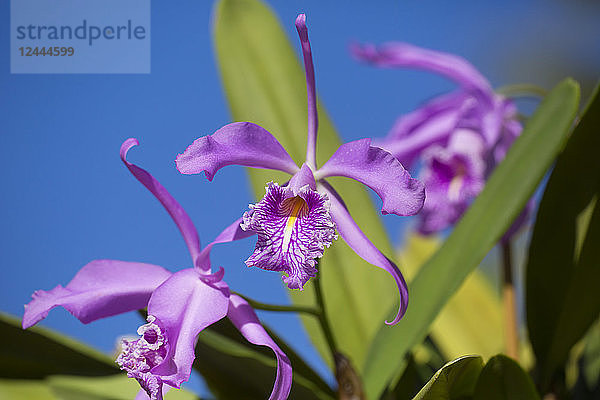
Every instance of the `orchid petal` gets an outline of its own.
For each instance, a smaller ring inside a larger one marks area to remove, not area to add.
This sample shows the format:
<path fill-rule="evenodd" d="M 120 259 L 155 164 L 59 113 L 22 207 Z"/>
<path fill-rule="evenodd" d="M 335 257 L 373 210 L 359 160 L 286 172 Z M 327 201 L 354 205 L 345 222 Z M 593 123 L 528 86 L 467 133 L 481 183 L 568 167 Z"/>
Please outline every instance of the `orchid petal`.
<path fill-rule="evenodd" d="M 254 311 L 245 300 L 236 295 L 231 295 L 228 313 L 228 317 L 236 327 L 249 342 L 258 345 L 266 346 L 272 349 L 275 354 L 277 361 L 277 373 L 270 400 L 282 400 L 287 399 L 291 389 L 292 381 L 292 369 L 291 364 L 287 356 L 277 345 L 264 329 Z"/>
<path fill-rule="evenodd" d="M 358 46 L 353 46 L 351 50 L 356 57 L 382 67 L 397 67 L 422 69 L 443 75 L 461 85 L 464 89 L 476 92 L 483 100 L 488 101 L 493 93 L 492 89 L 487 79 L 471 64 L 463 58 L 452 54 L 431 50 L 400 42 L 394 42 L 383 45 L 379 49 L 372 45 Z"/>
<path fill-rule="evenodd" d="M 297 194 L 301 188 L 307 186 L 314 191 L 316 188 L 316 184 L 314 176 L 311 169 L 307 164 L 303 164 L 301 168 L 290 180 L 287 186 L 289 188 L 293 191 L 294 194 Z"/>
<path fill-rule="evenodd" d="M 500 135 L 493 149 L 494 164 L 500 163 L 504 158 L 508 150 L 516 138 L 520 135 L 523 128 L 522 124 L 516 119 L 517 112 L 514 103 L 506 101 L 504 107 L 503 120 Z"/>
<path fill-rule="evenodd" d="M 128 151 L 134 146 L 139 144 L 138 140 L 134 138 L 130 138 L 123 142 L 120 152 L 121 159 L 126 166 L 136 179 L 146 187 L 160 202 L 169 214 L 179 229 L 189 250 L 193 262 L 195 262 L 200 252 L 200 241 L 195 226 L 188 215 L 183 208 L 163 186 L 149 173 L 143 169 L 127 161 L 126 158 Z"/>
<path fill-rule="evenodd" d="M 22 323 L 24 329 L 34 325 L 46 317 L 51 309 L 61 305 L 83 323 L 88 323 L 98 319 L 146 307 L 152 292 L 172 274 L 160 266 L 150 264 L 112 260 L 94 260 L 83 267 L 65 287 L 59 285 L 49 291 L 38 290 L 33 294 L 31 302 L 26 305 Z"/>
<path fill-rule="evenodd" d="M 502 132 L 502 127 L 507 115 L 505 111 L 505 99 L 502 97 L 494 94 L 490 101 L 491 101 L 491 107 L 485 107 L 476 111 L 480 115 L 476 118 L 479 120 L 480 130 L 481 134 L 490 148 L 492 148 L 498 141 Z"/>
<path fill-rule="evenodd" d="M 421 125 L 427 122 L 430 118 L 434 117 L 438 114 L 446 111 L 459 109 L 464 106 L 465 102 L 469 103 L 473 103 L 472 97 L 463 91 L 457 91 L 438 96 L 426 102 L 420 107 L 409 113 L 399 117 L 385 139 L 388 140 L 401 139 L 412 134 L 412 132 L 418 130 Z"/>
<path fill-rule="evenodd" d="M 239 165 L 257 168 L 280 170 L 292 174 L 298 171 L 298 167 L 289 155 L 273 135 L 263 128 L 250 122 L 237 122 L 222 127 L 213 134 L 196 139 L 183 153 L 178 155 L 176 159 L 177 170 L 184 174 L 196 174 L 204 171 L 207 178 L 210 182 L 218 170 L 229 165 Z"/>
<path fill-rule="evenodd" d="M 150 371 L 153 375 L 160 377 L 162 382 L 177 388 L 189 378 L 195 356 L 195 345 L 198 334 L 206 327 L 223 318 L 227 313 L 229 301 L 229 289 L 223 281 L 207 284 L 196 269 L 191 268 L 176 272 L 155 290 L 148 303 L 148 315 L 154 317 L 157 325 L 165 332 L 168 346 L 168 351 L 162 362 Z"/>
<path fill-rule="evenodd" d="M 446 147 L 434 146 L 427 149 L 423 155 L 425 165 L 423 171 L 422 178 L 427 188 L 427 196 L 420 218 L 419 232 L 426 235 L 445 229 L 458 221 L 471 202 L 480 192 L 485 184 L 486 166 L 484 156 L 486 150 L 484 139 L 476 132 L 466 129 L 457 129 L 453 134 Z"/>
<path fill-rule="evenodd" d="M 308 136 L 306 162 L 312 168 L 316 169 L 316 145 L 318 125 L 317 100 L 316 96 L 315 79 L 311 48 L 308 36 L 308 30 L 306 24 L 306 18 L 305 14 L 299 14 L 295 22 L 296 28 L 301 42 L 303 58 L 304 62 L 307 87 L 308 117 Z"/>
<path fill-rule="evenodd" d="M 386 138 L 382 140 L 373 140 L 373 145 L 387 150 L 399 160 L 405 168 L 410 168 L 424 149 L 432 145 L 445 143 L 459 123 L 465 112 L 476 101 L 463 93 L 452 93 L 451 95 L 441 96 L 428 103 L 416 110 L 399 118 Z"/>
<path fill-rule="evenodd" d="M 316 178 L 320 179 L 330 176 L 342 176 L 354 179 L 368 186 L 378 194 L 383 201 L 382 214 L 392 213 L 398 215 L 414 215 L 422 208 L 425 197 L 424 187 L 422 183 L 417 180 L 411 178 L 409 174 L 395 157 L 381 148 L 370 146 L 371 140 L 367 138 L 343 144 L 316 174 Z"/>
<path fill-rule="evenodd" d="M 330 212 L 333 219 L 337 226 L 338 232 L 354 252 L 369 263 L 383 269 L 392 275 L 398 287 L 400 296 L 400 303 L 398 312 L 394 319 L 390 322 L 386 321 L 386 324 L 393 325 L 399 322 L 405 312 L 408 305 L 408 289 L 405 281 L 398 267 L 389 259 L 379 251 L 360 229 L 349 213 L 339 195 L 327 182 L 321 181 L 319 185 L 319 191 L 323 191 L 328 194 L 331 204 Z"/>
<path fill-rule="evenodd" d="M 199 255 L 197 265 L 201 270 L 210 270 L 211 266 L 210 255 L 212 248 L 215 244 L 225 243 L 243 239 L 251 236 L 255 234 L 254 232 L 242 230 L 240 226 L 242 222 L 242 218 L 239 218 L 218 235 L 216 239 L 204 248 Z"/>

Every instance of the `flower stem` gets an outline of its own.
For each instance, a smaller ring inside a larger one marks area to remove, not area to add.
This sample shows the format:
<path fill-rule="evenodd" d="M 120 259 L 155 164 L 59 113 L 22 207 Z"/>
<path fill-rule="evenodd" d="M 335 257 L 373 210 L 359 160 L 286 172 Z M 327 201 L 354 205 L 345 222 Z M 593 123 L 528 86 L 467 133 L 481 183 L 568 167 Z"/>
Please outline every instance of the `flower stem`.
<path fill-rule="evenodd" d="M 513 277 L 512 254 L 510 241 L 502 243 L 503 275 L 503 294 L 505 337 L 506 354 L 510 357 L 518 361 L 519 360 L 518 351 L 519 345 L 517 316 L 516 309 L 516 298 Z"/>
<path fill-rule="evenodd" d="M 331 353 L 332 358 L 335 362 L 338 352 L 336 343 L 334 338 L 332 332 L 331 328 L 329 324 L 326 311 L 321 287 L 319 274 L 312 279 L 313 286 L 315 291 L 315 295 L 319 312 L 318 318 L 321 329 L 324 335 Z"/>
<path fill-rule="evenodd" d="M 243 298 L 252 307 L 256 309 L 267 311 L 282 312 L 297 312 L 310 314 L 320 318 L 320 310 L 316 309 L 312 307 L 298 306 L 277 305 L 271 304 L 263 303 L 236 292 L 232 292 L 232 294 L 235 294 Z"/>

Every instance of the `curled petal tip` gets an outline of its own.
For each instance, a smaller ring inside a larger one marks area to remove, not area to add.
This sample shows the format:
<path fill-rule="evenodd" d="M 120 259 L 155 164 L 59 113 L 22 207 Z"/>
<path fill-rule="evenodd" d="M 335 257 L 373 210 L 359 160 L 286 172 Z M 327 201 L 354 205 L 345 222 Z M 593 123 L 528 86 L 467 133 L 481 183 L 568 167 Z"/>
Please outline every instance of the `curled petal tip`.
<path fill-rule="evenodd" d="M 402 304 L 401 305 L 396 316 L 395 317 L 391 322 L 386 320 L 384 324 L 389 325 L 391 326 L 395 325 L 401 320 L 404 315 L 406 311 L 407 305 L 408 304 L 404 302 L 404 299 L 401 299 Z"/>
<path fill-rule="evenodd" d="M 125 162 L 128 151 L 133 147 L 137 145 L 139 145 L 139 141 L 135 138 L 129 138 L 123 142 L 120 149 L 120 155 L 121 159 Z"/>
<path fill-rule="evenodd" d="M 296 17 L 295 25 L 300 39 L 302 43 L 307 43 L 308 41 L 308 29 L 306 25 L 306 18 L 305 14 L 299 14 L 297 18 Z"/>
<path fill-rule="evenodd" d="M 218 282 L 222 280 L 225 272 L 223 267 L 219 267 L 219 270 L 211 274 L 202 274 L 201 276 L 203 281 L 207 283 L 214 283 Z"/>
<path fill-rule="evenodd" d="M 298 15 L 295 22 L 296 27 L 300 33 L 301 30 L 306 31 L 306 15 L 303 13 L 302 13 Z"/>
<path fill-rule="evenodd" d="M 134 146 L 139 144 L 138 140 L 134 138 L 129 138 L 121 145 L 120 154 L 121 159 L 133 176 L 148 189 L 163 206 L 178 227 L 187 245 L 193 260 L 195 260 L 200 251 L 200 246 L 197 231 L 188 215 L 182 207 L 164 187 L 161 183 L 157 180 L 147 171 L 127 161 L 126 157 L 129 150 Z"/>

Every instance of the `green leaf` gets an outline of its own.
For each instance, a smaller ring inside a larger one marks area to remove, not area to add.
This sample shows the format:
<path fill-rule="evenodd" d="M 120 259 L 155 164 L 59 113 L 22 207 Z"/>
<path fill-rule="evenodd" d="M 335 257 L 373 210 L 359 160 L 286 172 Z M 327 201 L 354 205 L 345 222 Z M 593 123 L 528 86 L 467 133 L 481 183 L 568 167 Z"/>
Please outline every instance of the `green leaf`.
<path fill-rule="evenodd" d="M 128 378 L 116 365 L 111 357 L 72 339 L 44 328 L 34 326 L 23 331 L 20 319 L 0 312 L 0 336 L 6 345 L 0 347 L 0 399 L 23 400 L 35 399 L 40 400 L 126 400 L 133 399 L 140 389 L 139 384 L 133 379 Z M 166 400 L 187 400 L 196 399 L 196 396 L 183 390 L 172 390 L 165 396 Z"/>
<path fill-rule="evenodd" d="M 116 374 L 121 372 L 110 357 L 72 339 L 40 327 L 33 327 L 23 331 L 19 319 L 0 312 L 0 336 L 6 345 L 0 347 L 0 378 L 25 378 L 29 379 L 42 378 L 52 374 L 61 374 L 94 376 Z"/>
<path fill-rule="evenodd" d="M 140 387 L 136 380 L 128 377 L 123 373 L 118 375 L 106 377 L 93 377 L 51 376 L 45 380 L 49 386 L 59 399 L 64 400 L 133 400 L 140 390 Z M 194 400 L 199 398 L 196 395 L 188 391 L 181 389 L 172 389 L 164 396 L 166 400 Z"/>
<path fill-rule="evenodd" d="M 404 319 L 395 327 L 382 326 L 371 346 L 365 369 L 365 385 L 369 398 L 378 398 L 392 378 L 396 375 L 408 350 L 423 340 L 436 316 L 468 275 L 482 260 L 510 225 L 531 196 L 547 170 L 565 143 L 577 110 L 579 95 L 579 87 L 574 81 L 567 79 L 556 86 L 541 104 L 511 148 L 504 161 L 497 167 L 483 190 L 443 245 L 436 253 L 420 270 L 409 286 L 411 291 L 411 301 Z"/>
<path fill-rule="evenodd" d="M 597 320 L 586 336 L 585 345 L 582 356 L 581 369 L 581 373 L 585 383 L 588 388 L 593 388 L 600 385 L 600 320 Z"/>
<path fill-rule="evenodd" d="M 117 375 L 105 377 L 95 377 L 93 378 L 58 375 L 49 377 L 44 380 L 48 386 L 57 397 L 62 400 L 99 400 L 103 399 L 120 400 L 130 400 L 134 398 L 141 388 L 135 379 L 128 378 L 125 374 L 122 373 Z"/>
<path fill-rule="evenodd" d="M 0 379 L 0 399 L 21 400 L 29 400 L 33 399 L 38 400 L 60 400 L 60 398 L 56 396 L 48 386 L 46 382 L 42 380 L 16 379 Z"/>
<path fill-rule="evenodd" d="M 46 379 L 47 384 L 57 396 L 59 398 L 65 400 L 98 400 L 102 399 L 127 400 L 134 398 L 140 389 L 139 385 L 134 379 L 128 378 L 125 374 L 120 374 L 115 376 L 96 378 L 85 378 L 69 376 L 51 376 Z"/>
<path fill-rule="evenodd" d="M 407 362 L 407 365 L 402 374 L 394 384 L 387 388 L 386 392 L 381 396 L 380 400 L 391 400 L 412 398 L 417 392 L 426 382 L 430 375 L 429 373 L 426 379 L 422 380 L 419 373 L 419 367 L 416 363 L 413 357 L 409 355 Z"/>
<path fill-rule="evenodd" d="M 565 361 L 572 346 L 581 338 L 600 312 L 600 297 L 589 294 L 596 293 L 600 283 L 600 210 L 597 199 L 600 194 L 600 136 L 597 131 L 600 124 L 600 91 L 597 87 L 565 150 L 558 159 L 541 201 L 530 245 L 527 265 L 526 290 L 527 323 L 532 344 L 540 370 L 541 383 L 545 388 L 549 383 L 552 375 Z"/>
<path fill-rule="evenodd" d="M 256 346 L 246 341 L 228 319 L 224 319 L 201 332 L 196 349 L 197 360 L 193 367 L 202 374 L 213 394 L 220 399 L 256 398 L 266 398 L 272 389 L 276 374 L 276 362 L 274 354 L 271 350 L 263 346 Z M 293 369 L 293 383 L 290 398 L 333 400 L 336 394 L 296 353 L 271 331 L 268 332 L 290 359 Z"/>
<path fill-rule="evenodd" d="M 489 360 L 481 372 L 475 388 L 473 399 L 476 400 L 539 400 L 539 396 L 531 379 L 527 373 L 513 360 L 503 355 L 497 355 Z"/>
<path fill-rule="evenodd" d="M 234 120 L 258 123 L 274 135 L 299 164 L 304 160 L 307 136 L 307 110 L 304 72 L 293 46 L 271 10 L 258 0 L 220 0 L 217 5 L 214 20 L 215 44 L 222 78 Z M 327 250 L 320 263 L 321 284 L 325 294 L 325 302 L 335 338 L 341 351 L 357 366 L 363 365 L 367 350 L 365 343 L 370 343 L 379 327 L 383 324 L 391 307 L 397 307 L 399 300 L 393 279 L 385 272 L 364 262 L 340 239 Z M 366 190 L 362 185 L 349 179 L 337 178 L 330 181 L 344 199 L 357 223 L 380 250 L 391 257 L 392 250 L 378 215 Z M 337 148 L 341 142 L 323 106 L 319 103 L 319 130 L 317 148 L 317 160 L 322 164 Z M 251 170 L 250 177 L 257 198 L 264 196 L 265 183 L 273 180 L 282 183 L 290 179 L 286 175 L 264 170 Z M 312 317 L 303 317 L 303 321 L 316 347 L 331 366 L 332 361 L 317 325 Z M 314 305 L 313 291 L 309 283 L 303 292 L 290 292 L 294 304 Z M 285 21 L 286 26 L 293 27 L 294 20 Z M 312 36 L 313 44 L 321 38 Z"/>
<path fill-rule="evenodd" d="M 465 354 L 478 354 L 485 358 L 491 357 L 503 349 L 503 337 L 497 333 L 502 331 L 502 313 L 500 301 L 494 288 L 482 272 L 475 270 L 467 278 L 464 283 L 443 308 L 431 326 L 430 335 L 447 360 L 455 359 Z M 406 244 L 399 257 L 406 269 L 408 281 L 435 252 L 441 245 L 441 238 L 433 236 L 424 236 L 414 233 L 407 236 Z"/>
<path fill-rule="evenodd" d="M 439 399 L 456 400 L 465 398 L 472 395 L 474 389 L 479 375 L 483 367 L 483 359 L 479 356 L 465 356 L 452 361 L 446 364 L 439 370 L 434 375 L 429 381 L 416 395 L 412 400 L 435 400 Z"/>
<path fill-rule="evenodd" d="M 135 379 L 131 379 L 122 373 L 117 375 L 98 377 L 89 377 L 58 375 L 50 376 L 42 380 L 0 379 L 0 398 L 14 400 L 129 400 L 134 399 L 141 388 Z M 165 400 L 192 400 L 199 398 L 186 390 L 171 389 L 165 396 Z"/>

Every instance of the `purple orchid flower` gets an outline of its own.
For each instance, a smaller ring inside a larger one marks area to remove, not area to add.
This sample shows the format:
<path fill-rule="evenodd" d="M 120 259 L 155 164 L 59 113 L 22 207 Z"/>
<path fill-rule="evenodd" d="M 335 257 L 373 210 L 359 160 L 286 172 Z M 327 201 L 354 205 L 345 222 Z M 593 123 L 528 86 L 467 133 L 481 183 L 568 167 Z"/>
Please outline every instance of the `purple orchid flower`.
<path fill-rule="evenodd" d="M 434 98 L 419 109 L 399 118 L 385 139 L 376 141 L 377 145 L 389 151 L 408 168 L 421 167 L 421 175 L 427 190 L 427 197 L 421 214 L 419 231 L 424 234 L 438 232 L 456 223 L 473 199 L 478 195 L 495 166 L 502 160 L 511 144 L 521 134 L 522 126 L 517 119 L 517 111 L 513 102 L 494 92 L 489 82 L 467 60 L 454 55 L 421 48 L 405 43 L 390 43 L 378 48 L 372 45 L 351 47 L 353 54 L 360 59 L 381 67 L 422 69 L 440 74 L 458 83 L 460 88 L 454 92 Z M 520 216 L 517 226 L 527 218 Z M 516 232 L 516 225 L 509 232 Z"/>
<path fill-rule="evenodd" d="M 244 238 L 250 235 L 239 228 L 239 221 L 227 228 L 207 248 L 201 249 L 197 231 L 184 209 L 152 175 L 126 160 L 126 156 L 130 148 L 138 144 L 137 139 L 128 139 L 123 143 L 120 151 L 121 159 L 133 175 L 159 200 L 178 227 L 188 247 L 194 267 L 171 273 L 162 267 L 150 264 L 112 260 L 95 260 L 84 266 L 64 288 L 60 285 L 49 291 L 36 291 L 31 302 L 26 305 L 22 323 L 24 329 L 34 325 L 46 317 L 52 308 L 62 306 L 83 323 L 87 323 L 106 317 L 147 307 L 148 313 L 148 323 L 138 328 L 139 339 L 131 341 L 125 340 L 117 362 L 128 375 L 138 381 L 142 388 L 137 398 L 160 400 L 169 387 L 180 388 L 181 383 L 189 379 L 195 355 L 194 351 L 197 337 L 203 329 L 227 316 L 249 342 L 271 348 L 277 357 L 277 374 L 270 399 L 286 399 L 291 389 L 292 375 L 291 365 L 287 357 L 265 331 L 252 308 L 240 297 L 230 293 L 228 286 L 223 280 L 224 271 L 222 267 L 215 273 L 211 273 L 210 252 L 214 244 L 228 242 Z"/>
<path fill-rule="evenodd" d="M 316 261 L 336 237 L 335 228 L 355 252 L 368 262 L 385 270 L 393 276 L 400 293 L 400 309 L 391 324 L 397 323 L 405 312 L 408 300 L 406 284 L 398 268 L 374 246 L 354 222 L 341 198 L 325 178 L 333 176 L 343 176 L 357 180 L 374 190 L 383 200 L 382 214 L 391 213 L 402 216 L 416 214 L 422 208 L 424 200 L 424 186 L 412 178 L 396 158 L 386 151 L 371 145 L 370 139 L 363 139 L 343 144 L 321 168 L 316 166 L 316 143 L 318 122 L 314 71 L 305 15 L 300 13 L 295 23 L 301 41 L 307 84 L 308 112 L 308 138 L 306 159 L 300 169 L 273 135 L 258 125 L 248 122 L 237 122 L 224 126 L 213 134 L 196 139 L 176 160 L 178 170 L 185 174 L 204 173 L 210 181 L 219 169 L 228 165 L 238 165 L 284 171 L 293 176 L 287 184 L 282 186 L 272 182 L 267 184 L 265 197 L 244 214 L 241 228 L 258 236 L 255 252 L 246 261 L 246 265 L 287 273 L 283 280 L 291 289 L 301 289 L 306 282 L 317 273 Z"/>

